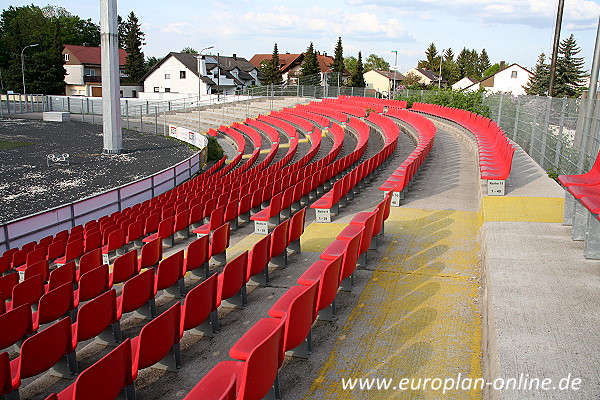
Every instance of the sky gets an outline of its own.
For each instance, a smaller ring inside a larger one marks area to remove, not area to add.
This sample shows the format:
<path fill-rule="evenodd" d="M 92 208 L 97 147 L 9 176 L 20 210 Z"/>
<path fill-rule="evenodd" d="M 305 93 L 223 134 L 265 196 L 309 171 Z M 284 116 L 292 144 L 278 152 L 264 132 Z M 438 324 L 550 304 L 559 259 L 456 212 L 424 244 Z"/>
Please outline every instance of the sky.
<path fill-rule="evenodd" d="M 356 56 L 360 50 L 364 59 L 374 52 L 402 72 L 406 72 L 424 58 L 425 49 L 433 42 L 439 51 L 449 48 L 457 55 L 462 48 L 486 49 L 492 63 L 504 61 L 530 68 L 534 66 L 540 53 L 551 54 L 558 0 L 455 0 L 451 1 L 417 0 L 305 0 L 301 1 L 245 0 L 194 1 L 190 0 L 119 0 L 118 5 L 119 14 L 124 16 L 133 11 L 141 22 L 146 41 L 143 50 L 146 56 L 162 57 L 172 51 L 180 51 L 187 46 L 199 50 L 214 45 L 206 54 L 237 55 L 249 59 L 255 54 L 272 52 L 276 42 L 280 53 L 303 53 L 312 40 L 316 49 L 332 55 L 338 37 L 342 38 L 344 56 Z M 587 70 L 591 67 L 600 11 L 600 0 L 565 0 L 561 39 L 573 34 L 581 50 L 580 56 L 585 58 Z M 0 9 L 31 4 L 43 6 L 49 3 L 63 7 L 82 18 L 99 22 L 100 1 L 49 0 L 44 2 L 13 0 L 0 0 Z M 397 51 L 397 61 L 393 50 Z"/>

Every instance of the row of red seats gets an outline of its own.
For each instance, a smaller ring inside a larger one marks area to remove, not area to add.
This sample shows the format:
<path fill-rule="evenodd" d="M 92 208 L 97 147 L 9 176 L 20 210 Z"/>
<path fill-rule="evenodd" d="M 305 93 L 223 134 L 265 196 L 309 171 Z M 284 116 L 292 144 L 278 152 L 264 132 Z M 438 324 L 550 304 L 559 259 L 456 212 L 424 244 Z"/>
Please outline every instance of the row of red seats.
<path fill-rule="evenodd" d="M 80 374 L 76 382 L 57 395 L 53 394 L 47 398 L 72 398 L 73 393 L 92 393 L 95 388 L 102 393 L 109 393 L 116 397 L 123 388 L 127 387 L 128 398 L 135 398 L 135 390 L 133 383 L 137 377 L 138 371 L 161 361 L 174 370 L 181 366 L 178 344 L 186 331 L 196 334 L 211 336 L 219 330 L 217 308 L 222 304 L 239 307 L 245 306 L 245 286 L 252 276 L 268 271 L 268 262 L 282 253 L 293 243 L 298 243 L 304 228 L 305 208 L 281 225 L 272 233 L 255 244 L 251 251 L 246 251 L 228 262 L 221 273 L 211 275 L 184 295 L 183 306 L 178 302 L 173 306 L 142 328 L 139 336 L 132 339 L 125 339 L 123 344 Z M 86 339 L 94 337 L 93 333 L 118 323 L 120 314 L 115 317 L 112 311 L 115 291 L 111 290 L 88 303 L 79 310 L 81 314 L 93 311 L 100 316 L 94 321 L 86 320 Z M 156 274 L 161 275 L 161 268 L 165 265 L 169 265 L 169 270 L 177 271 L 183 267 L 183 250 L 163 260 L 158 267 Z M 23 344 L 22 348 L 25 353 L 36 344 L 44 343 L 56 327 L 66 322 L 62 321 L 43 331 L 48 333 L 34 335 L 35 339 L 27 339 Z M 58 351 L 42 359 L 42 363 L 47 369 L 67 352 L 62 354 Z M 27 363 L 22 378 L 41 370 L 39 367 L 35 370 Z M 177 273 L 170 272 L 171 279 L 167 284 L 176 284 Z M 152 275 L 154 271 L 151 267 L 137 276 Z M 199 254 L 192 256 L 189 248 L 187 258 L 198 259 Z M 206 236 L 192 243 L 207 243 Z M 1 364 L 4 358 L 0 356 L 0 372 L 11 367 L 3 368 Z M 127 282 L 123 289 L 123 298 L 127 289 Z M 117 306 L 124 303 L 117 298 Z M 96 390 L 93 398 L 99 398 Z M 178 261 L 166 264 L 167 260 Z M 63 347 L 59 339 L 58 348 Z M 143 307 L 143 301 L 137 304 Z M 173 358 L 169 353 L 173 349 Z M 77 323 L 81 324 L 82 317 Z"/>
<path fill-rule="evenodd" d="M 383 111 L 383 106 L 377 105 L 368 105 L 360 103 L 353 102 L 341 101 L 337 99 L 326 98 L 321 100 L 321 102 L 309 103 L 310 104 L 317 104 L 321 106 L 327 107 L 340 112 L 347 114 L 352 117 L 363 118 L 366 116 L 366 110 L 370 108 L 379 113 Z"/>
<path fill-rule="evenodd" d="M 277 377 L 279 368 L 283 365 L 285 353 L 307 358 L 312 350 L 310 330 L 316 319 L 332 320 L 335 314 L 335 300 L 338 290 L 351 290 L 353 274 L 361 255 L 366 259 L 367 250 L 376 242 L 377 236 L 384 233 L 383 224 L 389 215 L 391 196 L 387 195 L 373 212 L 359 213 L 337 238 L 321 255 L 320 260 L 312 264 L 298 280 L 298 285 L 287 290 L 268 312 L 269 318 L 263 318 L 253 325 L 231 348 L 229 354 L 234 360 L 220 362 L 204 376 L 185 398 L 186 400 L 211 399 L 261 399 L 272 393 L 276 399 L 281 397 Z"/>
<path fill-rule="evenodd" d="M 418 114 L 411 111 L 399 109 L 390 109 L 386 115 L 396 118 L 412 127 L 417 133 L 417 146 L 395 171 L 386 180 L 378 189 L 385 192 L 393 192 L 394 199 L 392 203 L 395 207 L 400 205 L 400 201 L 405 196 L 410 184 L 426 159 L 433 145 L 436 132 L 436 127 L 430 120 Z M 378 117 L 372 116 L 374 119 Z"/>
<path fill-rule="evenodd" d="M 297 106 L 296 109 L 322 115 L 328 118 L 333 119 L 338 122 L 343 123 L 347 122 L 349 118 L 347 114 L 343 112 L 334 109 L 326 105 L 319 102 L 312 102 L 310 103 Z"/>
<path fill-rule="evenodd" d="M 420 103 L 414 103 L 411 109 L 447 119 L 448 119 L 462 126 L 473 134 L 477 142 L 479 154 L 479 162 L 481 179 L 488 180 L 498 180 L 503 181 L 507 179 L 510 174 L 515 147 L 502 130 L 495 122 L 490 119 L 474 113 L 464 110 L 436 105 Z"/>
<path fill-rule="evenodd" d="M 370 105 L 379 105 L 385 107 L 389 109 L 406 109 L 408 105 L 407 101 L 402 100 L 398 100 L 378 98 L 369 97 L 355 96 L 342 95 L 338 97 L 338 101 L 345 103 L 360 103 Z"/>

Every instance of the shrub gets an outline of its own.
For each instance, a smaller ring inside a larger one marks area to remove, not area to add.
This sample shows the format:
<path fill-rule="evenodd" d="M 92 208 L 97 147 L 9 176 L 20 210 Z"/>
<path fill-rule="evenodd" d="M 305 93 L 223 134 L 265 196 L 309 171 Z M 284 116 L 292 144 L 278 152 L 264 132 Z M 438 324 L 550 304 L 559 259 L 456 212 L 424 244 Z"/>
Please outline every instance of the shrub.
<path fill-rule="evenodd" d="M 223 156 L 223 150 L 216 138 L 212 136 L 208 136 L 208 143 L 207 148 L 208 146 L 207 155 L 207 160 L 208 162 L 220 160 Z"/>
<path fill-rule="evenodd" d="M 450 89 L 445 89 L 441 90 L 431 90 L 427 91 L 422 95 L 418 92 L 404 91 L 395 97 L 396 100 L 405 100 L 409 102 L 409 108 L 414 101 L 421 102 L 466 110 L 482 115 L 489 118 L 490 116 L 490 111 L 488 106 L 484 104 L 484 91 L 479 91 L 475 92 L 471 91 L 458 91 Z"/>

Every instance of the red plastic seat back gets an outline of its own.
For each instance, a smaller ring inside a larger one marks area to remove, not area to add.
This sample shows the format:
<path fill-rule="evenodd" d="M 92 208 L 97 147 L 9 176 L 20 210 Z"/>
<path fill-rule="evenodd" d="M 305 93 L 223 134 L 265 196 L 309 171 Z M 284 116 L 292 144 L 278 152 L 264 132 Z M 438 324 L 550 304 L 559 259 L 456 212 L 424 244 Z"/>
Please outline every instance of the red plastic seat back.
<path fill-rule="evenodd" d="M 342 265 L 340 273 L 340 281 L 352 275 L 356 267 L 359 256 L 360 244 L 363 231 L 357 233 L 354 237 L 347 241 L 347 245 L 346 250 L 344 253 Z"/>
<path fill-rule="evenodd" d="M 147 301 L 155 297 L 156 293 L 155 288 L 155 274 L 154 269 L 148 269 L 127 280 L 123 285 L 121 295 L 119 299 L 120 310 L 120 314 L 122 314 L 134 311 L 145 305 Z"/>
<path fill-rule="evenodd" d="M 54 289 L 66 283 L 76 283 L 76 266 L 74 260 L 68 263 L 55 269 L 50 272 L 49 279 L 48 290 Z"/>
<path fill-rule="evenodd" d="M 362 213 L 357 213 L 355 217 L 364 217 L 363 214 L 370 214 L 364 221 L 365 230 L 363 232 L 361 239 L 359 254 L 363 254 L 369 249 L 371 241 L 372 240 L 375 221 L 376 216 L 376 212 L 372 212 L 368 213 L 360 212 Z"/>
<path fill-rule="evenodd" d="M 248 259 L 248 251 L 244 251 L 244 252 L 226 264 L 221 274 L 219 274 L 220 288 L 219 299 L 226 299 L 236 294 L 246 282 Z"/>
<path fill-rule="evenodd" d="M 0 324 L 3 328 L 0 331 L 0 349 L 6 348 L 16 343 L 26 335 L 30 334 L 32 331 L 32 318 L 31 307 L 26 304 L 17 307 L 1 315 L 0 316 Z"/>
<path fill-rule="evenodd" d="M 61 257 L 65 254 L 66 240 L 56 240 L 58 241 L 54 241 L 49 245 L 48 250 L 47 259 L 48 261 L 52 261 Z"/>
<path fill-rule="evenodd" d="M 148 216 L 145 221 L 144 231 L 146 235 L 156 232 L 158 230 L 158 226 L 160 221 L 160 215 L 159 213 L 155 213 Z"/>
<path fill-rule="evenodd" d="M 267 265 L 271 258 L 270 254 L 271 238 L 271 234 L 264 237 L 257 242 L 249 253 L 249 257 L 247 273 L 246 279 L 247 279 L 262 272 Z"/>
<path fill-rule="evenodd" d="M 127 229 L 127 236 L 126 241 L 127 243 L 132 242 L 139 239 L 143 236 L 144 232 L 144 226 L 142 220 L 136 220 L 129 225 Z"/>
<path fill-rule="evenodd" d="M 102 251 L 99 247 L 85 254 L 80 259 L 78 275 L 81 276 L 86 273 L 98 267 L 103 264 L 102 255 Z"/>
<path fill-rule="evenodd" d="M 229 246 L 230 234 L 230 223 L 225 223 L 216 229 L 213 233 L 211 239 L 210 248 L 210 252 L 211 256 L 222 253 Z"/>
<path fill-rule="evenodd" d="M 73 284 L 69 282 L 54 289 L 49 291 L 40 298 L 37 313 L 37 324 L 40 325 L 52 322 L 64 316 L 68 312 L 74 308 L 74 295 Z"/>
<path fill-rule="evenodd" d="M 166 238 L 172 235 L 173 235 L 175 227 L 175 218 L 176 217 L 172 216 L 162 220 L 159 224 L 158 229 L 158 236 L 162 239 Z"/>
<path fill-rule="evenodd" d="M 160 237 L 147 243 L 141 248 L 141 252 L 139 260 L 138 268 L 138 272 L 142 269 L 151 267 L 156 264 L 161 260 L 162 256 L 162 243 Z"/>
<path fill-rule="evenodd" d="M 219 366 L 224 364 L 219 363 L 201 379 L 186 396 L 183 400 L 204 400 L 208 399 L 221 400 L 236 400 L 236 374 L 228 369 L 224 368 L 224 372 Z"/>
<path fill-rule="evenodd" d="M 290 220 L 288 219 L 276 226 L 271 234 L 271 258 L 280 255 L 284 250 L 285 252 L 288 245 L 288 234 L 289 224 Z"/>
<path fill-rule="evenodd" d="M 270 331 L 263 337 L 258 339 L 259 341 L 257 345 L 250 353 L 246 362 L 240 381 L 237 398 L 246 399 L 262 399 L 270 390 L 276 378 L 282 352 L 282 347 L 284 320 L 263 318 L 265 319 L 260 320 L 252 327 L 248 331 L 239 341 L 245 340 L 246 335 L 251 336 L 256 335 L 252 328 L 259 327 L 264 322 L 269 325 Z M 263 328 L 260 333 L 264 332 Z"/>
<path fill-rule="evenodd" d="M 293 298 L 290 302 L 285 314 L 287 314 L 285 325 L 284 344 L 284 351 L 290 350 L 300 345 L 308 335 L 312 325 L 316 318 L 316 308 L 317 292 L 319 284 L 316 282 L 310 286 L 294 286 L 287 291 L 282 297 L 289 296 Z"/>
<path fill-rule="evenodd" d="M 48 280 L 50 272 L 49 269 L 49 265 L 47 260 L 43 259 L 44 260 L 39 261 L 28 266 L 24 271 L 24 280 L 32 277 L 35 275 L 41 275 L 44 281 Z"/>
<path fill-rule="evenodd" d="M 124 282 L 134 275 L 137 270 L 137 251 L 138 250 L 134 249 L 118 257 L 114 261 L 113 266 L 113 270 L 111 276 L 111 281 L 112 285 L 119 283 Z"/>
<path fill-rule="evenodd" d="M 18 374 L 20 379 L 34 376 L 46 371 L 56 364 L 64 354 L 72 352 L 71 331 L 71 322 L 70 318 L 65 318 L 50 326 L 25 340 L 21 348 L 18 364 Z"/>
<path fill-rule="evenodd" d="M 83 239 L 77 239 L 75 240 L 67 243 L 65 251 L 65 261 L 69 261 L 74 260 L 82 256 L 83 254 Z"/>
<path fill-rule="evenodd" d="M 200 267 L 209 260 L 209 236 L 205 235 L 197 239 L 190 243 L 187 249 L 187 253 L 185 259 L 185 272 L 191 271 L 196 269 Z"/>
<path fill-rule="evenodd" d="M 108 246 L 104 253 L 109 253 L 107 252 L 113 251 L 120 248 L 120 247 L 124 246 L 125 242 L 125 235 L 126 231 L 122 228 L 118 228 L 110 233 L 108 236 L 107 246 Z"/>
<path fill-rule="evenodd" d="M 83 371 L 76 379 L 74 391 L 73 400 L 102 399 L 116 399 L 123 388 L 131 383 L 132 379 L 131 340 L 126 338 L 120 345 L 98 361 Z"/>
<path fill-rule="evenodd" d="M 21 282 L 14 287 L 12 293 L 12 308 L 25 304 L 33 305 L 37 303 L 42 295 L 44 294 L 45 290 L 43 277 L 40 275 L 34 275 L 34 276 Z"/>
<path fill-rule="evenodd" d="M 134 367 L 138 370 L 152 366 L 166 356 L 173 345 L 180 342 L 181 336 L 180 330 L 181 308 L 180 302 L 177 302 L 167 310 L 144 326 L 139 335 L 137 353 L 134 357 Z"/>
<path fill-rule="evenodd" d="M 5 299 L 8 299 L 12 297 L 12 293 L 13 289 L 19 282 L 19 273 L 10 273 L 0 277 L 0 290 L 4 295 Z"/>
<path fill-rule="evenodd" d="M 165 289 L 175 284 L 178 280 L 184 276 L 183 268 L 184 250 L 181 250 L 164 259 L 159 263 L 156 275 L 156 291 Z"/>
<path fill-rule="evenodd" d="M 30 266 L 43 260 L 46 261 L 47 249 L 42 247 L 31 251 L 27 254 L 26 261 L 26 266 Z"/>
<path fill-rule="evenodd" d="M 91 300 L 80 307 L 77 313 L 77 319 L 73 326 L 73 339 L 74 343 L 80 342 L 95 337 L 104 331 L 108 326 L 116 321 L 116 291 L 112 289 Z"/>
<path fill-rule="evenodd" d="M 327 264 L 323 270 L 320 281 L 319 286 L 317 304 L 317 312 L 329 306 L 336 297 L 339 286 L 340 280 L 339 280 L 342 263 L 342 255 L 336 259 L 331 261 L 326 261 L 320 260 L 313 263 L 313 265 L 322 263 Z"/>
<path fill-rule="evenodd" d="M 209 316 L 211 312 L 217 310 L 217 295 L 218 281 L 217 274 L 213 274 L 208 278 L 188 292 L 186 296 L 182 311 L 182 332 L 196 327 L 206 320 Z"/>
<path fill-rule="evenodd" d="M 306 211 L 306 207 L 304 207 L 295 214 L 294 214 L 290 220 L 289 230 L 289 234 L 288 243 L 298 240 L 304 231 L 305 219 Z"/>
<path fill-rule="evenodd" d="M 102 246 L 102 236 L 100 232 L 98 231 L 94 231 L 85 235 L 84 240 L 84 252 L 86 253 L 94 249 L 99 248 Z"/>
<path fill-rule="evenodd" d="M 77 290 L 78 302 L 83 302 L 95 298 L 108 289 L 109 277 L 109 270 L 108 265 L 104 264 L 82 275 L 79 281 L 78 289 Z"/>

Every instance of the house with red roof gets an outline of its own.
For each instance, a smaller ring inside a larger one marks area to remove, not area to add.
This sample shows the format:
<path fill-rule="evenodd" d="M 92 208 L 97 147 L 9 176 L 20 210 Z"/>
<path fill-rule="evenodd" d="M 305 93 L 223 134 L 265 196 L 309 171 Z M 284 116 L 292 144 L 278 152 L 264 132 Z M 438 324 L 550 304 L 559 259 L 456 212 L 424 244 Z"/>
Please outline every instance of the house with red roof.
<path fill-rule="evenodd" d="M 301 72 L 301 66 L 306 53 L 296 54 L 284 53 L 286 54 L 279 54 L 280 68 L 282 75 L 283 81 L 289 84 L 298 84 L 298 78 Z M 326 74 L 331 72 L 331 67 L 334 61 L 333 57 L 329 56 L 325 53 L 323 54 L 317 53 L 317 60 L 320 70 L 321 80 L 321 84 L 324 84 Z M 259 69 L 262 63 L 272 59 L 272 54 L 256 54 L 250 59 L 250 63 Z M 340 85 L 348 79 L 350 75 L 346 70 L 341 77 Z"/>
<path fill-rule="evenodd" d="M 65 80 L 66 85 L 65 94 L 69 96 L 85 96 L 102 97 L 101 54 L 101 48 L 86 45 L 82 46 L 74 45 L 65 45 L 63 50 L 64 66 L 66 71 Z M 138 85 L 127 85 L 122 82 L 120 90 L 121 92 L 121 97 L 136 97 L 137 92 L 142 90 L 142 87 Z M 121 78 L 127 78 L 124 68 L 127 55 L 124 49 L 119 49 L 119 66 Z"/>

